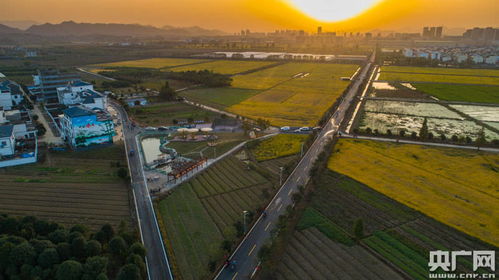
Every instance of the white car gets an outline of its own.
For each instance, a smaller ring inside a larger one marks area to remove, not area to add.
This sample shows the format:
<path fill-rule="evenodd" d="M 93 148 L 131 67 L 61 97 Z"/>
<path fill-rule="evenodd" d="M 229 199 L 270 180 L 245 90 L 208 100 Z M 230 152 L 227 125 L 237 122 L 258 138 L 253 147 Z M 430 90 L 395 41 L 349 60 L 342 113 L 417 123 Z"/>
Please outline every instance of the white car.
<path fill-rule="evenodd" d="M 158 129 L 154 127 L 146 127 L 145 130 L 148 131 L 155 131 Z"/>
<path fill-rule="evenodd" d="M 288 126 L 283 126 L 285 127 L 281 127 L 280 130 L 283 131 L 289 131 L 291 128 Z"/>

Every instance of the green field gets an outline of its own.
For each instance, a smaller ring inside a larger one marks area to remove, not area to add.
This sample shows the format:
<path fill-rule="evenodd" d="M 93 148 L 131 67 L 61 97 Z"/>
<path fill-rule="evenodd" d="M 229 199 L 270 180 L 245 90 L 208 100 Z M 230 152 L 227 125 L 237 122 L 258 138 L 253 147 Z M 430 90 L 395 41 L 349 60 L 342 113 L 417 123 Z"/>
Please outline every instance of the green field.
<path fill-rule="evenodd" d="M 494 85 L 499 86 L 499 77 L 472 76 L 445 75 L 433 74 L 406 73 L 398 72 L 382 72 L 378 80 L 385 81 L 413 82 L 427 82 L 440 83 L 463 84 L 473 84 Z"/>
<path fill-rule="evenodd" d="M 129 200 L 128 187 L 123 179 L 117 177 L 118 164 L 126 169 L 126 162 L 124 149 L 123 145 L 114 145 L 109 147 L 92 149 L 85 151 L 50 152 L 40 158 L 39 163 L 0 169 L 0 212 L 15 215 L 31 215 L 50 220 L 69 226 L 77 224 L 84 224 L 93 229 L 100 228 L 105 222 L 117 227 L 121 221 L 130 222 Z M 102 154 L 106 155 L 104 160 Z"/>
<path fill-rule="evenodd" d="M 186 97 L 188 100 L 219 108 L 223 108 L 231 106 L 239 103 L 259 93 L 260 92 L 256 90 L 235 88 L 200 88 L 181 92 L 180 95 Z"/>
<path fill-rule="evenodd" d="M 340 80 L 340 77 L 352 75 L 358 67 L 357 65 L 300 63 L 289 63 L 283 65 L 249 74 L 234 77 L 233 86 L 242 88 L 265 89 L 262 92 L 238 104 L 228 107 L 229 111 L 256 119 L 261 118 L 267 119 L 274 125 L 288 125 L 292 126 L 315 125 L 322 115 L 335 101 L 346 88 L 350 82 Z"/>
<path fill-rule="evenodd" d="M 499 70 L 481 69 L 470 69 L 448 68 L 422 67 L 398 66 L 383 66 L 381 71 L 392 72 L 399 72 L 416 73 L 439 74 L 445 74 L 460 75 L 467 76 L 465 75 L 474 76 L 492 76 L 499 77 Z"/>
<path fill-rule="evenodd" d="M 220 60 L 213 61 L 204 63 L 185 66 L 176 67 L 168 69 L 168 71 L 174 71 L 178 72 L 183 71 L 191 71 L 208 70 L 212 71 L 216 73 L 225 74 L 234 74 L 241 73 L 256 69 L 270 65 L 274 64 L 274 62 L 262 61 L 242 61 Z"/>
<path fill-rule="evenodd" d="M 202 120 L 209 122 L 219 115 L 213 112 L 204 110 L 200 108 L 180 102 L 170 102 L 168 103 L 158 103 L 146 107 L 132 108 L 130 110 L 130 114 L 133 119 L 144 126 L 158 126 L 175 125 L 174 120 L 180 120 L 182 119 L 187 120 L 191 119 L 194 120 Z"/>
<path fill-rule="evenodd" d="M 183 279 L 205 279 L 210 277 L 209 262 L 219 262 L 225 253 L 221 246 L 223 240 L 235 241 L 238 235 L 234 224 L 242 221 L 242 211 L 250 211 L 254 213 L 270 198 L 263 195 L 266 188 L 270 195 L 273 191 L 274 179 L 270 180 L 258 171 L 248 168 L 245 163 L 233 156 L 229 156 L 208 169 L 188 182 L 183 184 L 176 188 L 173 194 L 159 201 L 158 205 L 159 217 L 162 221 L 166 231 L 166 235 L 172 247 L 174 254 L 174 258 Z"/>
<path fill-rule="evenodd" d="M 279 134 L 279 135 L 266 139 L 260 142 L 252 151 L 257 161 L 262 161 L 292 155 L 300 153 L 301 144 L 304 143 L 308 135 Z"/>
<path fill-rule="evenodd" d="M 480 103 L 488 103 L 499 104 L 499 89 L 498 87 L 463 85 L 435 84 L 415 84 L 414 86 L 420 91 L 438 98 L 442 100 L 453 101 L 473 102 Z"/>
<path fill-rule="evenodd" d="M 203 62 L 207 62 L 210 60 L 200 59 L 195 59 L 173 58 L 152 58 L 148 59 L 132 60 L 116 62 L 93 65 L 96 67 L 106 68 L 108 67 L 112 68 L 113 67 L 126 67 L 147 68 L 151 68 L 158 69 L 178 66 L 199 63 Z"/>

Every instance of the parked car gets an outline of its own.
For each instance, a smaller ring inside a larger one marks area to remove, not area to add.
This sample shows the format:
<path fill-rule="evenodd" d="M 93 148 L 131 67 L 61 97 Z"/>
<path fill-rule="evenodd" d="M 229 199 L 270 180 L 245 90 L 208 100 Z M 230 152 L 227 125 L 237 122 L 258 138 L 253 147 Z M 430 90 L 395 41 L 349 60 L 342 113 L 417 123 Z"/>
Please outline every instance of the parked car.
<path fill-rule="evenodd" d="M 294 131 L 297 132 L 307 132 L 311 131 L 311 128 L 309 127 L 302 127 Z"/>

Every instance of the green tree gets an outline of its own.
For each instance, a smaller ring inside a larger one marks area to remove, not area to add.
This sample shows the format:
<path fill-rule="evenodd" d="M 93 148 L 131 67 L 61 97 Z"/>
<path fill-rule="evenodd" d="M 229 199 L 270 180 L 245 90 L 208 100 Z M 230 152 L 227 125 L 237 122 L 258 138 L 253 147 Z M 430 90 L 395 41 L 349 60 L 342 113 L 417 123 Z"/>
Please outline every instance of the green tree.
<path fill-rule="evenodd" d="M 166 81 L 164 85 L 160 88 L 159 95 L 163 101 L 174 101 L 176 98 L 176 93 L 169 85 L 168 81 Z"/>
<path fill-rule="evenodd" d="M 127 264 L 121 268 L 119 273 L 117 277 L 117 280 L 141 280 L 140 271 L 138 267 L 134 264 Z"/>
<path fill-rule="evenodd" d="M 136 254 L 142 256 L 140 257 L 145 257 L 146 253 L 146 250 L 142 244 L 143 243 L 136 242 L 132 244 L 129 249 L 130 253 Z"/>
<path fill-rule="evenodd" d="M 122 167 L 120 168 L 119 168 L 117 173 L 118 177 L 123 178 L 121 179 L 126 179 L 128 176 L 128 170 Z"/>
<path fill-rule="evenodd" d="M 106 274 L 104 273 L 102 273 L 98 275 L 96 279 L 97 280 L 109 280 Z"/>
<path fill-rule="evenodd" d="M 106 240 L 106 242 L 108 242 L 113 238 L 115 233 L 114 230 L 110 224 L 106 224 L 102 226 L 101 230 L 104 234 L 104 236 Z"/>
<path fill-rule="evenodd" d="M 115 236 L 109 243 L 109 249 L 112 254 L 119 257 L 123 257 L 126 255 L 127 251 L 127 245 L 123 238 L 119 236 Z"/>
<path fill-rule="evenodd" d="M 74 239 L 71 244 L 71 251 L 73 256 L 79 259 L 83 259 L 85 257 L 86 249 L 86 240 L 82 237 L 78 237 Z"/>
<path fill-rule="evenodd" d="M 354 228 L 354 235 L 357 240 L 359 240 L 363 238 L 364 236 L 364 231 L 363 220 L 361 219 L 359 219 L 355 221 Z"/>
<path fill-rule="evenodd" d="M 62 243 L 57 244 L 56 249 L 58 253 L 61 260 L 66 260 L 70 258 L 71 258 L 71 247 L 69 243 L 65 242 L 60 242 Z"/>
<path fill-rule="evenodd" d="M 475 141 L 476 146 L 479 151 L 481 147 L 487 143 L 486 137 L 485 134 L 484 127 L 482 127 L 478 134 L 478 136 L 476 140 Z"/>
<path fill-rule="evenodd" d="M 427 118 L 424 118 L 424 120 L 421 128 L 419 134 L 420 139 L 423 140 L 423 141 L 428 139 L 428 133 L 429 133 L 428 129 Z"/>
<path fill-rule="evenodd" d="M 144 261 L 142 257 L 136 254 L 130 254 L 127 258 L 126 263 L 131 264 L 135 264 L 140 270 L 142 275 L 145 275 L 146 271 L 146 267 Z"/>
<path fill-rule="evenodd" d="M 59 280 L 80 280 L 80 279 L 82 275 L 82 267 L 81 263 L 78 262 L 73 260 L 66 260 L 57 268 L 56 275 L 56 279 Z"/>
<path fill-rule="evenodd" d="M 87 257 L 90 257 L 100 255 L 102 251 L 102 247 L 100 243 L 98 241 L 94 240 L 91 240 L 86 243 L 85 252 Z"/>
<path fill-rule="evenodd" d="M 103 273 L 106 274 L 107 272 L 108 259 L 105 257 L 97 256 L 93 256 L 95 257 L 89 257 L 86 261 L 83 267 L 84 279 L 96 279 L 99 275 Z"/>
<path fill-rule="evenodd" d="M 36 256 L 36 252 L 34 248 L 26 241 L 14 247 L 10 252 L 10 256 L 12 263 L 13 263 L 19 266 L 19 265 L 26 264 L 33 264 L 35 260 Z"/>
<path fill-rule="evenodd" d="M 63 242 L 67 242 L 68 240 L 69 235 L 67 231 L 63 229 L 58 229 L 58 230 L 51 232 L 48 237 L 50 241 L 51 241 L 55 244 L 57 244 Z"/>
<path fill-rule="evenodd" d="M 55 264 L 59 263 L 60 260 L 59 255 L 56 249 L 54 248 L 46 248 L 38 257 L 38 264 L 43 268 L 49 268 L 53 266 Z"/>

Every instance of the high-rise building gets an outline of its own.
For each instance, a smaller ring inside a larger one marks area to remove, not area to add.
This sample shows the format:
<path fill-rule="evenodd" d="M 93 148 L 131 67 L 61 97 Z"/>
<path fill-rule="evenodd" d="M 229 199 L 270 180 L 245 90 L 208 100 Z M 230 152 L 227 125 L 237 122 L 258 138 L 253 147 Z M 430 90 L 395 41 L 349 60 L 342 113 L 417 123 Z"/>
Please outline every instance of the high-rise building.
<path fill-rule="evenodd" d="M 442 38 L 443 32 L 443 28 L 441 25 L 440 27 L 436 27 L 436 32 L 435 37 L 438 38 Z"/>

